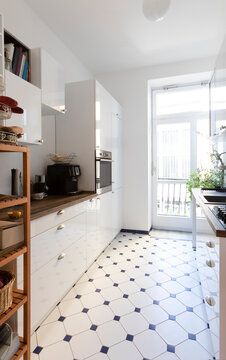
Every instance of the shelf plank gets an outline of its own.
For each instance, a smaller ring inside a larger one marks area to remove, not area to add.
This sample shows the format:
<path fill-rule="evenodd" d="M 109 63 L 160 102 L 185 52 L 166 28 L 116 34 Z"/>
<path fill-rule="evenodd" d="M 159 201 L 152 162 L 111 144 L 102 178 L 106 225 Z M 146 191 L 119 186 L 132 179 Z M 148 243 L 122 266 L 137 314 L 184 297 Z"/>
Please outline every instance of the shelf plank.
<path fill-rule="evenodd" d="M 24 339 L 20 338 L 20 347 L 16 353 L 12 358 L 11 356 L 11 360 L 18 360 L 26 353 L 27 349 L 27 344 L 22 340 Z"/>
<path fill-rule="evenodd" d="M 27 296 L 20 292 L 15 289 L 13 292 L 13 302 L 10 308 L 4 313 L 0 315 L 0 326 L 10 318 L 17 310 L 27 302 Z"/>
<path fill-rule="evenodd" d="M 0 209 L 4 209 L 6 208 L 15 206 L 20 205 L 26 204 L 28 201 L 27 197 L 23 197 L 15 195 L 0 195 Z"/>
<path fill-rule="evenodd" d="M 0 267 L 1 267 L 16 259 L 18 257 L 26 253 L 27 251 L 27 247 L 24 245 L 12 250 L 1 256 L 0 257 Z"/>
<path fill-rule="evenodd" d="M 22 152 L 24 153 L 28 152 L 28 148 L 24 146 L 14 145 L 7 144 L 3 143 L 0 143 L 0 152 Z"/>

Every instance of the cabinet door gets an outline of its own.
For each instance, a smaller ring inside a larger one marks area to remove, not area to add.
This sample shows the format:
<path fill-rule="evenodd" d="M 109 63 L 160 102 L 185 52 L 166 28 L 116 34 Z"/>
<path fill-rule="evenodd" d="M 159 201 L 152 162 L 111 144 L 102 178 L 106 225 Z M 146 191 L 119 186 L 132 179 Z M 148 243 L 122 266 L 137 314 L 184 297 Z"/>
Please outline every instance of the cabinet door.
<path fill-rule="evenodd" d="M 112 192 L 112 235 L 113 239 L 121 230 L 122 228 L 122 189 L 118 189 Z"/>
<path fill-rule="evenodd" d="M 86 248 L 87 264 L 87 268 L 92 264 L 99 254 L 97 243 L 97 201 L 96 199 L 92 199 L 87 202 L 86 215 L 86 233 L 87 243 Z"/>
<path fill-rule="evenodd" d="M 111 151 L 111 145 L 112 147 L 111 140 L 111 104 L 112 98 L 110 94 L 98 83 L 96 81 L 96 147 L 103 150 Z"/>
<path fill-rule="evenodd" d="M 24 135 L 20 141 L 22 143 L 40 144 L 41 136 L 42 138 L 41 125 L 41 90 L 35 86 L 12 73 L 8 71 L 5 71 L 6 89 L 6 95 L 13 98 L 18 101 L 18 105 L 24 109 L 24 114 L 13 114 L 11 118 L 5 122 L 6 126 L 12 126 L 16 125 L 22 127 Z"/>
<path fill-rule="evenodd" d="M 122 165 L 122 121 L 119 117 L 112 113 L 112 157 L 113 161 L 112 166 L 112 187 L 113 191 L 117 189 L 122 187 L 122 179 L 123 181 L 122 174 L 123 170 Z"/>
<path fill-rule="evenodd" d="M 113 237 L 112 236 L 112 194 L 113 193 L 109 192 L 99 196 L 97 199 L 97 217 L 98 237 L 97 239 L 99 250 L 100 248 L 102 252 L 111 241 Z"/>
<path fill-rule="evenodd" d="M 31 326 L 33 331 L 56 305 L 73 285 L 81 276 L 86 269 L 86 240 L 85 236 L 78 240 L 62 254 L 59 253 L 53 260 L 34 273 L 31 278 Z"/>

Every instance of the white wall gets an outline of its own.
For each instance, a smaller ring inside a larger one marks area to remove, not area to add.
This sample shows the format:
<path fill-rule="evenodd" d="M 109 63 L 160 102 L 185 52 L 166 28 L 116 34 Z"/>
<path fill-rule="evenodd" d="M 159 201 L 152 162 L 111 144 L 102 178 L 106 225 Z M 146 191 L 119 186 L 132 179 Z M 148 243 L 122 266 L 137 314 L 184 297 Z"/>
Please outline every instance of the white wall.
<path fill-rule="evenodd" d="M 89 71 L 74 55 L 64 44 L 33 11 L 23 0 L 0 0 L 0 11 L 4 16 L 4 27 L 9 32 L 30 48 L 42 47 L 58 61 L 63 66 L 65 73 L 64 72 L 65 83 L 75 81 L 87 80 L 93 77 Z M 40 174 L 45 173 L 45 169 L 48 161 L 47 154 L 55 152 L 55 117 L 44 116 L 42 120 L 43 131 L 42 136 L 44 140 L 44 145 L 34 145 L 30 146 L 31 150 L 31 173 L 32 179 L 35 174 Z M 10 168 L 22 168 L 22 163 L 19 156 L 15 154 L 9 155 L 0 154 L 0 163 L 1 167 L 0 182 L 0 193 L 10 193 L 11 175 Z"/>
<path fill-rule="evenodd" d="M 157 79 L 173 77 L 186 74 L 193 74 L 213 70 L 214 59 L 209 59 L 169 64 L 164 65 L 111 73 L 105 74 L 97 74 L 96 78 L 116 99 L 123 107 L 123 134 L 124 156 L 123 160 L 124 166 L 124 228 L 128 229 L 145 230 L 149 230 L 151 226 L 151 153 L 150 149 L 151 143 L 151 129 L 150 117 L 148 121 L 148 81 L 152 79 Z"/>

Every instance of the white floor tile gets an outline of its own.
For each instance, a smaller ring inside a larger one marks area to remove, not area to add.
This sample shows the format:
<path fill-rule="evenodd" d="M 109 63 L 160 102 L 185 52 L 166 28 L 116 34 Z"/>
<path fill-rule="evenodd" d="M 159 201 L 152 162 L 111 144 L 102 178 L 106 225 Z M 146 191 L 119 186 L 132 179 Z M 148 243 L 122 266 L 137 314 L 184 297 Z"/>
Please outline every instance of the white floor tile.
<path fill-rule="evenodd" d="M 88 314 L 89 314 L 89 318 L 90 318 L 93 324 L 98 325 L 102 324 L 113 319 L 114 318 L 114 314 L 110 308 L 110 307 L 105 305 L 101 305 L 91 309 Z"/>
<path fill-rule="evenodd" d="M 156 305 L 151 305 L 142 309 L 141 308 L 141 313 L 146 319 L 149 323 L 155 325 L 159 324 L 164 321 L 168 319 L 169 316 L 160 306 Z"/>
<path fill-rule="evenodd" d="M 162 339 L 156 332 L 157 331 L 148 330 L 144 332 L 135 336 L 134 338 L 134 342 L 138 349 L 140 351 L 144 358 L 153 359 L 167 350 L 167 348 L 166 344 Z"/>
<path fill-rule="evenodd" d="M 118 288 L 120 287 L 113 287 L 115 286 L 107 288 L 101 290 L 101 294 L 104 299 L 105 300 L 110 301 L 121 298 L 123 295 L 122 291 Z"/>
<path fill-rule="evenodd" d="M 58 342 L 62 340 L 63 340 L 66 335 L 66 332 L 62 322 L 57 321 L 46 325 L 40 326 L 36 333 L 37 335 L 37 344 L 42 347 L 46 347 L 47 346 Z"/>
<path fill-rule="evenodd" d="M 109 349 L 108 355 L 110 359 L 111 360 L 142 360 L 143 358 L 137 349 L 132 342 L 126 341 L 124 341 L 120 343 L 113 346 Z"/>
<path fill-rule="evenodd" d="M 92 292 L 94 293 L 87 294 L 82 296 L 80 300 L 84 307 L 90 309 L 93 307 L 100 305 L 102 305 L 104 301 L 104 299 L 101 295 L 101 294 L 97 292 Z"/>
<path fill-rule="evenodd" d="M 189 276 L 182 276 L 177 279 L 178 284 L 179 283 L 186 288 L 193 288 L 197 286 L 198 284 L 199 286 L 199 282 L 195 280 Z"/>
<path fill-rule="evenodd" d="M 124 273 L 120 271 L 121 272 L 118 272 L 111 274 L 110 279 L 115 283 L 119 283 L 117 284 L 124 282 L 129 281 L 130 277 L 127 274 L 127 270 L 126 273 Z"/>
<path fill-rule="evenodd" d="M 162 286 L 163 288 L 170 293 L 174 294 L 178 294 L 184 291 L 185 289 L 184 287 L 177 282 L 175 281 L 169 281 L 162 284 Z"/>
<path fill-rule="evenodd" d="M 136 283 L 137 282 L 129 281 L 127 282 L 126 282 L 119 284 L 119 288 L 123 293 L 124 294 L 132 294 L 137 292 L 141 289 L 140 288 Z"/>
<path fill-rule="evenodd" d="M 202 299 L 189 291 L 186 291 L 177 295 L 177 299 L 181 301 L 184 305 L 190 307 L 194 307 L 201 304 L 203 302 Z"/>
<path fill-rule="evenodd" d="M 148 295 L 152 297 L 151 298 L 154 300 L 158 300 L 157 301 L 163 300 L 169 297 L 170 296 L 169 292 L 166 291 L 166 290 L 159 286 L 154 286 L 147 290 Z"/>
<path fill-rule="evenodd" d="M 196 341 L 190 340 L 186 340 L 186 341 L 176 346 L 175 352 L 180 359 L 187 360 L 195 359 L 200 360 L 207 360 L 212 359 L 212 356 Z"/>
<path fill-rule="evenodd" d="M 76 284 L 76 289 L 75 289 L 77 293 L 77 294 L 82 295 L 83 295 L 94 292 L 96 289 L 94 285 L 90 282 L 86 282 L 84 283 Z"/>
<path fill-rule="evenodd" d="M 143 277 L 135 278 L 136 285 L 137 283 L 140 287 L 141 288 L 148 289 L 156 285 L 156 282 L 153 280 L 152 280 L 151 276 L 141 276 Z"/>
<path fill-rule="evenodd" d="M 168 320 L 156 326 L 156 330 L 158 333 L 166 343 L 170 345 L 174 345 L 174 346 L 184 341 L 188 338 L 188 333 L 175 321 Z"/>
<path fill-rule="evenodd" d="M 153 303 L 153 301 L 150 296 L 149 296 L 144 292 L 138 292 L 128 296 L 130 301 L 135 307 L 140 308 L 147 306 Z"/>
<path fill-rule="evenodd" d="M 108 277 L 104 277 L 96 279 L 93 282 L 93 283 L 97 289 L 102 289 L 107 288 L 113 286 L 114 282 Z"/>
<path fill-rule="evenodd" d="M 67 335 L 75 335 L 82 332 L 87 330 L 90 329 L 90 328 L 92 324 L 87 314 L 85 313 L 80 313 L 73 315 L 66 318 L 63 323 L 65 327 Z"/>
<path fill-rule="evenodd" d="M 187 312 L 181 314 L 177 316 L 177 322 L 189 333 L 196 334 L 203 330 L 207 328 L 207 326 L 206 322 L 205 322 L 195 314 L 192 312 Z"/>
<path fill-rule="evenodd" d="M 113 300 L 115 301 L 110 302 L 110 307 L 115 314 L 116 315 L 120 316 L 133 312 L 135 308 L 128 299 L 124 298 L 120 298 L 122 299 Z"/>
<path fill-rule="evenodd" d="M 58 306 L 60 312 L 62 316 L 68 316 L 81 312 L 83 308 L 83 306 L 80 300 L 78 299 L 72 299 L 70 300 L 62 301 Z"/>
<path fill-rule="evenodd" d="M 183 359 L 179 359 L 177 355 L 173 353 L 167 352 L 161 355 L 154 359 L 157 360 L 181 360 Z M 195 360 L 194 358 L 193 360 Z"/>
<path fill-rule="evenodd" d="M 99 352 L 102 346 L 100 341 L 95 331 L 90 330 L 79 334 L 72 337 L 70 343 L 75 360 L 76 359 L 80 360 L 85 359 Z"/>
<path fill-rule="evenodd" d="M 52 322 L 56 322 L 59 318 L 61 315 L 57 306 L 44 321 L 42 324 L 43 325 L 44 325 L 48 324 Z"/>
<path fill-rule="evenodd" d="M 39 355 L 35 354 L 36 353 L 31 353 L 31 360 L 40 360 Z M 23 360 L 23 358 L 21 359 Z"/>
<path fill-rule="evenodd" d="M 135 335 L 144 331 L 148 329 L 149 325 L 149 324 L 146 320 L 140 313 L 134 312 L 129 314 L 128 314 L 121 317 L 120 319 L 120 323 L 121 323 L 128 334 Z"/>
<path fill-rule="evenodd" d="M 117 321 L 111 321 L 101 325 L 97 327 L 97 333 L 103 345 L 109 347 L 114 345 L 126 339 L 127 334 L 121 324 Z"/>
<path fill-rule="evenodd" d="M 39 356 L 40 358 L 40 360 L 53 360 L 51 359 L 58 360 L 63 360 L 61 359 L 68 360 L 72 360 L 73 358 L 72 352 L 70 347 L 69 343 L 64 341 L 61 341 L 55 344 L 44 348 L 41 352 Z"/>
<path fill-rule="evenodd" d="M 84 283 L 82 282 L 87 282 L 89 279 L 88 275 L 86 273 L 84 274 L 83 275 L 77 282 L 77 284 Z"/>
<path fill-rule="evenodd" d="M 74 287 L 66 294 L 68 295 L 64 296 L 63 301 L 66 300 L 72 299 L 75 298 L 75 297 L 77 294 Z"/>
<path fill-rule="evenodd" d="M 203 346 L 203 348 L 209 352 L 211 354 L 215 353 L 214 352 L 214 350 L 213 345 L 211 340 L 210 342 L 211 334 L 209 329 L 207 329 L 203 331 L 196 335 L 196 339 L 199 344 Z"/>
<path fill-rule="evenodd" d="M 96 354 L 92 356 L 87 358 L 86 360 L 109 360 L 109 357 L 106 355 L 102 353 L 97 353 L 99 354 Z"/>
<path fill-rule="evenodd" d="M 170 297 L 164 300 L 160 301 L 160 305 L 168 314 L 176 316 L 185 311 L 186 311 L 186 307 L 179 301 L 175 298 Z"/>

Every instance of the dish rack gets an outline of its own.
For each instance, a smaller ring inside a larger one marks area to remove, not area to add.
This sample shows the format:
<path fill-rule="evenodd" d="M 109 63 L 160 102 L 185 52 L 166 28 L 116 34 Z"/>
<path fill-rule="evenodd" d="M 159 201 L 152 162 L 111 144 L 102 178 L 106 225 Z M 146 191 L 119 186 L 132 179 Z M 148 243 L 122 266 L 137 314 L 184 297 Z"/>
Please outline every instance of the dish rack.
<path fill-rule="evenodd" d="M 0 141 L 1 143 L 5 143 L 17 145 L 18 139 L 16 134 L 14 133 L 3 131 L 0 130 Z"/>

